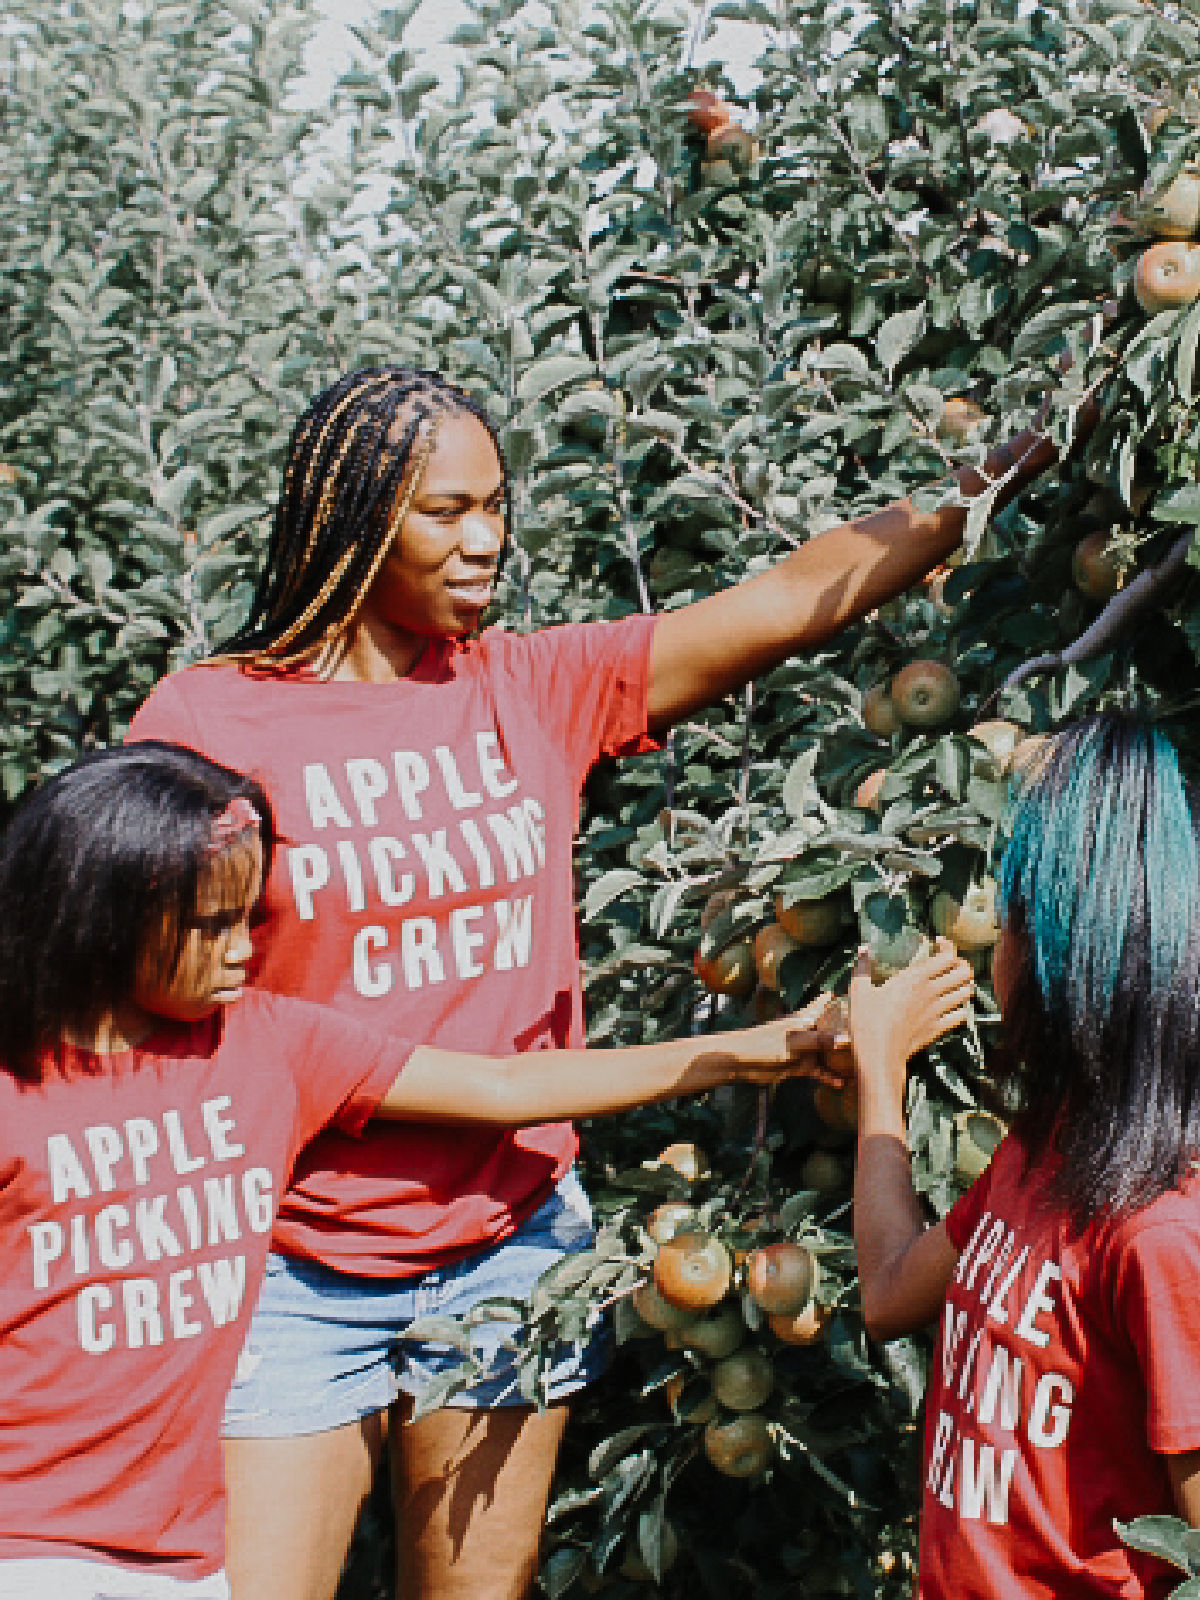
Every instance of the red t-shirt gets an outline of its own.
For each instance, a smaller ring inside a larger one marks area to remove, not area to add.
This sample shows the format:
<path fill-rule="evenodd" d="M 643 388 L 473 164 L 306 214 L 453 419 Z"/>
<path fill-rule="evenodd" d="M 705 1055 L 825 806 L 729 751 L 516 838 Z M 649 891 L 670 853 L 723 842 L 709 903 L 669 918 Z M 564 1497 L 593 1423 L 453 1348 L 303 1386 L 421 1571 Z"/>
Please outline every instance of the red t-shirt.
<path fill-rule="evenodd" d="M 520 637 L 491 629 L 470 642 L 432 641 L 410 675 L 395 685 L 319 680 L 304 671 L 272 676 L 223 665 L 197 666 L 162 681 L 135 717 L 130 737 L 172 739 L 259 779 L 275 807 L 281 841 L 265 892 L 257 984 L 347 1010 L 380 1031 L 394 1030 L 428 1045 L 498 1054 L 583 1044 L 583 1023 L 574 912 L 572 842 L 583 779 L 598 757 L 646 747 L 647 689 L 652 619 L 640 615 L 623 621 L 559 627 Z M 277 1224 L 277 1248 L 354 1274 L 407 1275 L 445 1264 L 502 1239 L 542 1202 L 575 1157 L 576 1137 L 569 1123 L 514 1131 L 399 1125 L 374 1128 L 360 1141 L 329 1133 L 301 1157 Z"/>
<path fill-rule="evenodd" d="M 1165 1595 L 1179 1579 L 1165 1564 L 1129 1551 L 1113 1532 L 1113 1520 L 1175 1511 L 1164 1456 L 1200 1448 L 1200 1187 L 1170 1193 L 1134 1215 L 1077 1230 L 1047 1196 L 1045 1169 L 1026 1171 L 1023 1148 L 1012 1136 L 1001 1143 L 987 1171 L 947 1217 L 947 1231 L 960 1259 L 949 1289 L 929 1389 L 918 1591 L 923 1600 L 967 1600 L 971 1597 L 1070 1600 Z"/>
<path fill-rule="evenodd" d="M 350 1136 L 360 1128 L 401 1070 L 411 1046 L 385 1041 L 327 1009 L 250 993 L 226 1012 L 193 1026 L 169 1026 L 137 1050 L 100 1058 L 70 1051 L 69 1078 L 54 1070 L 34 1086 L 0 1070 L 0 1558 L 74 1558 L 143 1565 L 180 1577 L 201 1577 L 219 1569 L 223 1559 L 223 1482 L 219 1439 L 222 1410 L 261 1281 L 277 1202 L 300 1147 L 333 1120 Z"/>

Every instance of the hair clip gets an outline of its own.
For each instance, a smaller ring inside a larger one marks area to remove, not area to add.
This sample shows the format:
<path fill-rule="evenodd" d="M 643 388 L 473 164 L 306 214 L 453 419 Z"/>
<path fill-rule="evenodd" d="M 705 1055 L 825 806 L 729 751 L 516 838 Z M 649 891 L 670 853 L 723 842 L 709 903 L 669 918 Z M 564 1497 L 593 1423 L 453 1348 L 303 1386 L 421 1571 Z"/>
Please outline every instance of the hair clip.
<path fill-rule="evenodd" d="M 213 820 L 206 850 L 207 855 L 217 855 L 235 838 L 247 829 L 260 826 L 261 818 L 253 803 L 244 795 L 238 795 L 231 800 L 223 811 Z"/>

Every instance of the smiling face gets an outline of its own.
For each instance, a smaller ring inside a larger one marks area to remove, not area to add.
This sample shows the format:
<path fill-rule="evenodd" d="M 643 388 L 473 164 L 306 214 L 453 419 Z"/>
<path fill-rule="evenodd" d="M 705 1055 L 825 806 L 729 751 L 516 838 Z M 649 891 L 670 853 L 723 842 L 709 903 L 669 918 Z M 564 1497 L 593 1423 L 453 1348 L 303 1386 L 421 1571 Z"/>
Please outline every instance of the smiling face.
<path fill-rule="evenodd" d="M 258 829 L 253 829 L 208 864 L 200 875 L 194 909 L 181 930 L 164 926 L 158 937 L 149 942 L 139 966 L 132 1004 L 149 1023 L 165 1018 L 185 1022 L 197 1021 L 239 998 L 245 986 L 248 964 L 253 952 L 249 920 L 262 887 L 263 851 Z"/>
<path fill-rule="evenodd" d="M 471 414 L 451 412 L 440 417 L 433 446 L 411 504 L 386 559 L 363 602 L 359 621 L 417 637 L 462 637 L 473 631 L 491 598 L 505 535 L 504 472 L 488 430 Z"/>

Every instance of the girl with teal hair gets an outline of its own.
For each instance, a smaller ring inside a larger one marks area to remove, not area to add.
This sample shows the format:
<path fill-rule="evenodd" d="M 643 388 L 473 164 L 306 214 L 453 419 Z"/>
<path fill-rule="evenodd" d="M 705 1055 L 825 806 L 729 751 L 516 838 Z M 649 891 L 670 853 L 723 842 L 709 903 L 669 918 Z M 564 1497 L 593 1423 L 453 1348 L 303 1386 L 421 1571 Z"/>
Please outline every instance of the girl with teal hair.
<path fill-rule="evenodd" d="M 927 1226 L 913 1187 L 905 1139 L 904 1088 L 911 1047 L 893 988 L 875 988 L 863 961 L 851 982 L 851 1031 L 861 1088 L 855 1216 L 864 1312 L 871 1335 L 888 1340 L 941 1319 L 928 1396 L 918 1590 L 920 1598 L 1158 1596 L 1175 1581 L 1163 1563 L 1125 1547 L 1113 1526 L 1144 1513 L 1177 1514 L 1200 1526 L 1200 1183 L 1200 1014 L 1197 905 L 1200 880 L 1195 813 L 1170 742 L 1141 721 L 1106 713 L 1061 734 L 1021 791 L 998 879 L 1002 934 L 996 950 L 995 987 L 1005 1032 L 997 1095 L 1015 1114 L 985 1174 L 936 1226 Z"/>

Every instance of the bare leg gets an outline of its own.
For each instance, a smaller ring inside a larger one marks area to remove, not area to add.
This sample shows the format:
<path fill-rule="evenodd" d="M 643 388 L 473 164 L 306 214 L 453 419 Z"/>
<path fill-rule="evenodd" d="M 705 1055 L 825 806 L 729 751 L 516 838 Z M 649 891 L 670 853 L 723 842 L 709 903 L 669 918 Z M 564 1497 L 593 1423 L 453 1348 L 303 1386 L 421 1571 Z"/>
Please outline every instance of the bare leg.
<path fill-rule="evenodd" d="M 227 1440 L 224 1447 L 227 1494 L 226 1563 L 233 1600 L 333 1600 L 359 1512 L 369 1492 L 375 1468 L 382 1455 L 386 1419 L 380 1413 L 342 1427 L 315 1434 L 281 1438 L 240 1438 Z"/>
<path fill-rule="evenodd" d="M 392 1478 L 397 1520 L 398 1600 L 525 1600 L 536 1573 L 538 1547 L 554 1465 L 567 1418 L 567 1406 L 558 1405 L 541 1414 L 524 1407 L 477 1411 L 445 1408 L 413 1422 L 401 1422 L 394 1408 L 391 1427 Z"/>

